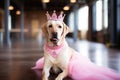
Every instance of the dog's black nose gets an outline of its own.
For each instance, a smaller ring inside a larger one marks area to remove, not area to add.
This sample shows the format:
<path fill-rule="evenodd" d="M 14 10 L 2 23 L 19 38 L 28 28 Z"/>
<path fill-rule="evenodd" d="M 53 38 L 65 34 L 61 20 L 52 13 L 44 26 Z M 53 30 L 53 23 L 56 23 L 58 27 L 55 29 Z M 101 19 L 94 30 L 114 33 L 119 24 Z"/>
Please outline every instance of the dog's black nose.
<path fill-rule="evenodd" d="M 52 34 L 52 38 L 57 38 L 57 32 L 53 32 Z"/>

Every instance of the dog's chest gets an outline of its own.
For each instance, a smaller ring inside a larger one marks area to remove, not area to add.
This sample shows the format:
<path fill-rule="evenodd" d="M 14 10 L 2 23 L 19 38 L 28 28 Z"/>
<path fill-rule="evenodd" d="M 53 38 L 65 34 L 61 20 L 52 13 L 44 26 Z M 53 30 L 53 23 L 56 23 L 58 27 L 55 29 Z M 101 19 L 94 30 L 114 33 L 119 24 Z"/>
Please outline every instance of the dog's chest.
<path fill-rule="evenodd" d="M 68 52 L 69 54 L 68 50 L 68 46 L 67 45 L 63 45 L 56 48 L 52 48 L 46 45 L 44 49 L 45 51 L 45 55 L 48 60 L 49 58 L 49 62 L 53 64 L 54 65 L 58 65 L 56 66 L 60 65 L 64 65 L 68 64 L 69 59 L 69 55 Z"/>
<path fill-rule="evenodd" d="M 61 50 L 52 50 L 48 52 L 53 58 L 57 58 L 60 53 Z"/>
<path fill-rule="evenodd" d="M 66 65 L 68 63 L 69 59 L 69 57 L 67 53 L 66 55 L 67 51 L 68 50 L 63 50 L 65 49 L 61 50 L 59 53 L 55 54 L 57 53 L 52 53 L 56 56 L 54 58 L 51 53 L 48 53 L 48 58 L 53 65 L 58 65 L 56 66 L 60 65 L 64 65 L 62 64 Z"/>
<path fill-rule="evenodd" d="M 48 46 L 45 46 L 45 50 L 48 54 L 49 55 L 53 57 L 53 58 L 57 58 L 61 53 L 64 49 L 66 47 L 64 46 L 54 47 L 52 48 Z"/>

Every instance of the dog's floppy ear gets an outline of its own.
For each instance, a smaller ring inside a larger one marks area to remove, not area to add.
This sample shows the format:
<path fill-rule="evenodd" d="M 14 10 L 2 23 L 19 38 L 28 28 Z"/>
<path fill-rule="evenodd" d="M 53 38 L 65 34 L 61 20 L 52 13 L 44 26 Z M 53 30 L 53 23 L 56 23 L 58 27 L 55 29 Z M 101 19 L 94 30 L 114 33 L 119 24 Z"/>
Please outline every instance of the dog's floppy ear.
<path fill-rule="evenodd" d="M 68 34 L 70 30 L 68 26 L 63 22 L 63 30 L 62 34 L 64 37 Z"/>
<path fill-rule="evenodd" d="M 43 24 L 42 28 L 40 29 L 42 29 L 42 33 L 46 36 L 48 35 L 47 28 L 47 23 Z"/>

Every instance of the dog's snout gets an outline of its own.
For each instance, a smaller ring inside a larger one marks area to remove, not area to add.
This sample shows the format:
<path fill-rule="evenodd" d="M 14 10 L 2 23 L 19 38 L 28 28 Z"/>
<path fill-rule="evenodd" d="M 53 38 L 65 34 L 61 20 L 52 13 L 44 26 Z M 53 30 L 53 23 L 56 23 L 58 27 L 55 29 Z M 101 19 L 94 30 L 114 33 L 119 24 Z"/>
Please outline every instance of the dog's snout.
<path fill-rule="evenodd" d="M 51 36 L 50 41 L 54 43 L 55 44 L 57 44 L 58 40 L 58 33 L 57 32 L 53 32 L 52 34 L 52 38 Z"/>
<path fill-rule="evenodd" d="M 52 38 L 57 38 L 57 32 L 53 32 L 52 34 Z"/>

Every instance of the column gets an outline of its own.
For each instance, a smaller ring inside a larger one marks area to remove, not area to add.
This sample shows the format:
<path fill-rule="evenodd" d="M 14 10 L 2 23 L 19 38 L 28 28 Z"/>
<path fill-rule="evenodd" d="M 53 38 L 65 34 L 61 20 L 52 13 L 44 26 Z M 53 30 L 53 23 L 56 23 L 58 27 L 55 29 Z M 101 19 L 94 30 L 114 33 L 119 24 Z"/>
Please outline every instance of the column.
<path fill-rule="evenodd" d="M 25 5 L 21 4 L 21 10 L 20 23 L 20 28 L 21 30 L 20 35 L 21 39 L 21 43 L 24 43 L 24 6 Z"/>
<path fill-rule="evenodd" d="M 117 0 L 117 17 L 116 15 L 117 19 L 117 42 L 120 46 L 120 0 Z"/>
<path fill-rule="evenodd" d="M 73 35 L 74 41 L 77 41 L 78 37 L 78 4 L 76 2 L 76 5 L 74 7 L 74 31 Z"/>
<path fill-rule="evenodd" d="M 89 18 L 88 23 L 88 27 L 89 25 L 88 30 L 88 40 L 92 41 L 92 35 L 93 37 L 92 32 L 93 32 L 92 27 L 92 4 L 90 4 L 88 5 L 89 9 L 89 14 L 88 18 L 89 16 L 88 20 Z"/>
<path fill-rule="evenodd" d="M 97 36 L 96 38 L 97 33 L 96 28 L 96 3 L 93 3 L 92 6 L 92 41 L 97 41 Z"/>
<path fill-rule="evenodd" d="M 5 19 L 4 23 L 5 27 L 4 25 L 4 42 L 6 45 L 10 45 L 10 37 L 9 26 L 8 22 L 9 24 L 9 18 L 8 20 L 10 13 L 9 9 L 10 1 L 11 0 L 5 0 L 5 4 L 4 5 L 5 9 L 4 13 L 5 11 L 4 21 Z"/>
<path fill-rule="evenodd" d="M 116 40 L 117 36 L 116 31 L 117 30 L 116 27 L 116 17 L 117 19 L 116 12 L 116 0 L 109 0 L 108 3 L 109 1 L 108 7 L 109 5 L 109 12 L 108 10 L 109 15 L 108 19 L 108 23 L 110 36 L 110 40 L 111 46 L 114 46 L 116 43 L 117 38 Z"/>

